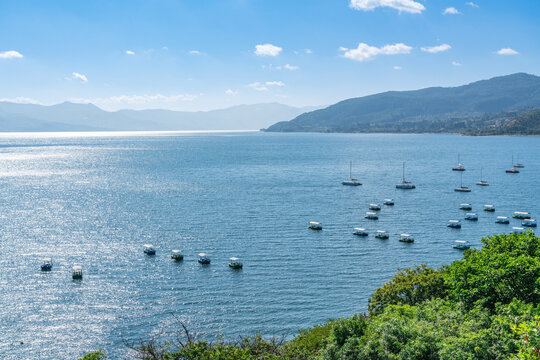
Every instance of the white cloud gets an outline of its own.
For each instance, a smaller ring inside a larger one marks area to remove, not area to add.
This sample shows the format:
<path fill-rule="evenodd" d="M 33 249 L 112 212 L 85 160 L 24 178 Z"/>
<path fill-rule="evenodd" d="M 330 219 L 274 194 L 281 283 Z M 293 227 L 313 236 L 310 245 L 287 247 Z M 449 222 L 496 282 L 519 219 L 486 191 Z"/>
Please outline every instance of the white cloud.
<path fill-rule="evenodd" d="M 386 45 L 380 48 L 368 45 L 364 43 L 359 43 L 357 49 L 349 49 L 344 47 L 340 47 L 339 50 L 344 52 L 343 57 L 357 61 L 361 62 L 370 60 L 374 59 L 378 55 L 390 55 L 405 54 L 409 54 L 412 48 L 402 43 L 399 43 L 391 45 Z"/>
<path fill-rule="evenodd" d="M 166 46 L 164 46 L 163 45 L 162 50 L 167 51 L 170 49 Z"/>
<path fill-rule="evenodd" d="M 267 91 L 268 89 L 268 88 L 259 82 L 255 82 L 247 85 L 250 87 L 258 91 Z"/>
<path fill-rule="evenodd" d="M 190 49 L 189 54 L 196 55 L 200 55 L 201 53 L 200 51 L 196 50 L 191 50 Z"/>
<path fill-rule="evenodd" d="M 290 71 L 294 71 L 299 69 L 299 67 L 298 66 L 294 66 L 289 64 L 285 64 L 284 66 L 276 66 L 276 69 L 279 70 L 285 69 Z M 264 70 L 264 67 L 263 68 Z"/>
<path fill-rule="evenodd" d="M 502 48 L 496 52 L 498 53 L 496 54 L 503 55 L 517 55 L 518 53 L 518 52 L 510 48 Z"/>
<path fill-rule="evenodd" d="M 88 82 L 88 80 L 86 76 L 82 74 L 75 72 L 73 72 L 72 75 L 72 79 L 77 79 L 83 82 L 84 83 Z"/>
<path fill-rule="evenodd" d="M 453 15 L 460 14 L 460 13 L 456 8 L 452 7 L 449 7 L 445 9 L 442 14 L 445 15 L 449 14 Z"/>
<path fill-rule="evenodd" d="M 43 104 L 39 101 L 31 98 L 25 97 L 16 97 L 14 98 L 0 98 L 0 102 L 7 102 L 25 104 Z"/>
<path fill-rule="evenodd" d="M 282 87 L 286 85 L 281 81 L 267 81 L 265 84 L 265 85 L 270 86 L 275 86 Z"/>
<path fill-rule="evenodd" d="M 260 45 L 256 45 L 255 48 L 255 54 L 258 56 L 275 56 L 279 55 L 282 50 L 282 48 L 271 44 L 264 44 Z"/>
<path fill-rule="evenodd" d="M 0 59 L 8 59 L 21 58 L 25 57 L 20 53 L 16 51 L 12 50 L 10 51 L 8 51 L 0 52 Z"/>
<path fill-rule="evenodd" d="M 238 91 L 235 91 L 231 89 L 227 89 L 225 92 L 225 94 L 232 96 L 234 96 L 238 94 Z"/>
<path fill-rule="evenodd" d="M 393 69 L 396 70 L 402 70 L 402 67 L 400 66 L 394 66 Z"/>
<path fill-rule="evenodd" d="M 350 0 L 349 6 L 354 9 L 359 10 L 368 11 L 373 10 L 378 7 L 387 7 L 395 9 L 401 12 L 413 13 L 417 14 L 422 12 L 425 8 L 421 3 L 411 0 Z"/>
<path fill-rule="evenodd" d="M 462 64 L 456 61 L 452 61 L 452 65 L 456 67 L 462 66 Z"/>
<path fill-rule="evenodd" d="M 465 4 L 472 7 L 479 8 L 479 5 L 475 4 L 477 3 L 471 2 L 466 2 Z"/>
<path fill-rule="evenodd" d="M 312 50 L 310 49 L 306 49 L 303 51 L 307 54 L 312 54 Z"/>
<path fill-rule="evenodd" d="M 128 55 L 135 55 L 135 52 L 130 50 L 126 50 L 125 53 Z"/>
<path fill-rule="evenodd" d="M 451 49 L 451 46 L 447 44 L 441 44 L 441 45 L 429 47 L 422 47 L 421 50 L 425 52 L 431 53 L 435 53 L 447 51 L 447 50 Z"/>
<path fill-rule="evenodd" d="M 113 96 L 106 98 L 95 98 L 91 99 L 73 98 L 68 100 L 72 102 L 83 103 L 92 103 L 98 105 L 117 105 L 121 104 L 138 105 L 156 102 L 172 103 L 179 102 L 189 102 L 194 100 L 198 97 L 196 95 L 186 94 L 171 95 L 169 96 L 158 93 L 154 95 L 123 95 Z"/>

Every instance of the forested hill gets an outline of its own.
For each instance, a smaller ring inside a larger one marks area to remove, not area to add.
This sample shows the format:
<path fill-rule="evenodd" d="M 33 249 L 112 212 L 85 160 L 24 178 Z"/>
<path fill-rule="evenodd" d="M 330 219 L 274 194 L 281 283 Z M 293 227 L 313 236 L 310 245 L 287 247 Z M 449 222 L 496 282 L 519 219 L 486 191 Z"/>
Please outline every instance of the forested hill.
<path fill-rule="evenodd" d="M 540 77 L 523 73 L 518 73 L 480 81 L 457 87 L 434 87 L 411 91 L 393 91 L 362 97 L 345 100 L 326 108 L 302 114 L 290 121 L 279 122 L 269 127 L 266 131 L 279 132 L 444 132 L 461 132 L 472 131 L 460 129 L 464 122 L 480 120 L 491 114 L 518 111 L 540 107 Z"/>

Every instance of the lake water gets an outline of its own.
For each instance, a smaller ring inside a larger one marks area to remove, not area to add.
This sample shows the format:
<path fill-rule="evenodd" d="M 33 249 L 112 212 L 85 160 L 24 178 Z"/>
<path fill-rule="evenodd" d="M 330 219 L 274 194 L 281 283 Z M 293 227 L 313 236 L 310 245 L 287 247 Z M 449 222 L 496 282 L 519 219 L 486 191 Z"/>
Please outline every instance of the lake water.
<path fill-rule="evenodd" d="M 460 258 L 462 253 L 452 248 L 453 241 L 464 238 L 478 248 L 483 235 L 506 232 L 520 222 L 512 218 L 511 225 L 494 224 L 495 217 L 521 210 L 540 215 L 540 137 L 467 137 L 444 135 L 275 134 L 253 133 L 135 133 L 127 134 L 2 134 L 0 143 L 0 359 L 73 359 L 88 351 L 103 348 L 111 358 L 121 358 L 127 353 L 123 340 L 145 339 L 163 329 L 176 329 L 176 321 L 184 321 L 192 331 L 212 340 L 221 333 L 227 340 L 260 332 L 266 336 L 293 336 L 297 330 L 334 318 L 366 311 L 369 295 L 402 268 L 423 263 L 436 267 Z M 462 202 L 472 203 L 479 216 L 478 223 L 464 222 L 461 231 L 446 228 L 448 219 L 463 219 L 465 212 L 458 209 Z M 363 219 L 369 203 L 395 198 L 395 207 L 383 207 L 378 222 Z M 356 237 L 351 233 L 355 226 L 365 227 L 372 233 L 379 228 L 390 232 L 390 240 Z M 452 190 L 460 184 L 460 174 L 450 170 L 456 165 L 458 152 L 466 168 L 462 182 L 472 188 L 472 193 L 457 193 Z M 394 189 L 406 160 L 406 177 L 418 186 L 410 192 Z M 340 182 L 349 176 L 349 160 L 353 160 L 353 174 L 365 184 L 358 187 L 343 187 Z M 506 174 L 513 152 L 527 166 L 517 175 Z M 78 283 L 71 280 L 70 268 L 75 262 L 83 266 L 84 279 Z M 226 265 L 230 256 L 242 257 L 245 269 L 235 272 Z M 50 274 L 39 271 L 42 257 L 52 256 L 55 264 Z M 183 249 L 186 258 L 179 264 L 170 260 L 170 250 Z M 198 252 L 208 253 L 213 263 L 203 268 L 196 262 Z M 157 249 L 156 257 L 143 256 L 142 245 L 151 242 Z M 401 232 L 412 233 L 417 241 L 411 245 L 397 241 Z M 310 220 L 322 221 L 325 230 L 317 232 L 306 229 Z M 489 187 L 476 186 L 481 166 Z M 495 204 L 497 211 L 489 214 L 480 209 L 485 204 Z"/>

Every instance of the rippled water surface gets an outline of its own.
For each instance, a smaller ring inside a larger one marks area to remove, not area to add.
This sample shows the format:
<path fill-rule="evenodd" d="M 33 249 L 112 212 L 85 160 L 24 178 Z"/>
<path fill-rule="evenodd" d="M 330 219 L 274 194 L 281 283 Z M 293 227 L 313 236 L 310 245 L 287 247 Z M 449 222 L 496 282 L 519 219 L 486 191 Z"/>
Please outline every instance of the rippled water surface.
<path fill-rule="evenodd" d="M 136 341 L 164 329 L 176 328 L 175 322 L 184 321 L 191 330 L 213 339 L 221 333 L 226 339 L 260 332 L 266 336 L 294 335 L 296 330 L 333 318 L 366 311 L 368 296 L 400 268 L 422 263 L 438 266 L 460 258 L 461 253 L 451 247 L 456 239 L 467 239 L 477 248 L 483 235 L 508 231 L 520 223 L 514 219 L 511 226 L 494 224 L 495 217 L 521 210 L 540 215 L 540 137 L 464 137 L 449 135 L 344 135 L 340 134 L 172 133 L 164 134 L 69 134 L 61 136 L 1 134 L 0 138 L 0 359 L 74 359 L 87 351 L 104 348 L 112 358 L 123 358 L 127 352 L 123 340 Z M 462 219 L 465 212 L 457 209 L 462 202 L 471 202 L 480 219 L 477 223 L 464 222 L 461 231 L 446 228 L 448 219 Z M 395 207 L 383 207 L 378 222 L 363 219 L 368 204 L 388 197 L 395 198 Z M 365 227 L 371 232 L 380 229 L 389 231 L 391 239 L 357 238 L 351 234 L 355 226 Z M 456 193 L 452 190 L 460 184 L 460 174 L 449 170 L 456 164 L 458 151 L 467 170 L 463 175 L 463 184 L 472 187 L 472 193 Z M 418 188 L 411 191 L 395 190 L 405 160 L 407 176 Z M 340 184 L 348 175 L 350 159 L 354 162 L 353 172 L 365 185 L 358 187 L 345 187 Z M 504 174 L 511 163 L 512 152 L 527 166 L 517 175 Z M 83 266 L 84 279 L 78 283 L 71 280 L 70 268 L 75 262 Z M 38 270 L 42 257 L 53 256 L 54 268 L 49 274 Z M 228 268 L 227 259 L 232 256 L 243 258 L 244 269 L 236 272 Z M 196 253 L 207 252 L 213 263 L 205 268 L 196 263 Z M 168 255 L 172 249 L 183 249 L 185 261 L 174 264 Z M 405 244 L 396 240 L 403 231 L 415 235 L 415 244 Z M 143 256 L 142 244 L 151 243 L 158 249 L 155 257 Z M 322 221 L 325 230 L 317 232 L 306 229 L 310 220 Z M 481 166 L 489 187 L 476 186 Z M 483 204 L 495 204 L 496 213 L 481 212 Z"/>

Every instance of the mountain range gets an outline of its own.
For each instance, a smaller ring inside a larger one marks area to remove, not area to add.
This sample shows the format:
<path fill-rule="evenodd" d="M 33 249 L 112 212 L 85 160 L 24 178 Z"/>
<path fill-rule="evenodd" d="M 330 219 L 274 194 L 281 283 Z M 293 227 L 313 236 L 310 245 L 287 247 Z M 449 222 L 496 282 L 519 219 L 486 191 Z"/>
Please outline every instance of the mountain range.
<path fill-rule="evenodd" d="M 540 107 L 540 77 L 523 73 L 511 74 L 456 87 L 433 87 L 410 91 L 391 91 L 368 96 L 348 99 L 322 109 L 304 113 L 291 120 L 277 123 L 269 127 L 266 131 L 275 132 L 402 132 L 410 133 L 421 132 L 445 132 L 474 133 L 489 128 L 494 132 L 497 126 L 503 126 L 517 116 Z M 539 118 L 532 116 L 533 120 Z"/>
<path fill-rule="evenodd" d="M 258 130 L 280 121 L 289 120 L 302 113 L 316 109 L 316 107 L 294 107 L 277 103 L 267 103 L 251 105 L 239 105 L 224 109 L 208 111 L 189 112 L 165 110 L 122 110 L 114 112 L 105 111 L 92 104 L 82 104 L 67 102 L 50 106 L 4 102 L 0 102 L 0 131 L 17 131 L 21 132 L 30 131 L 107 131 L 116 130 L 121 131 L 136 130 Z"/>

